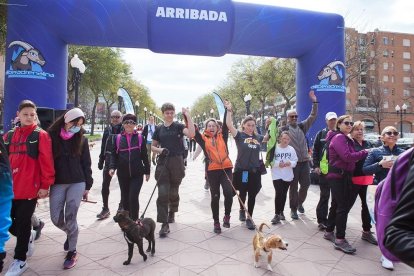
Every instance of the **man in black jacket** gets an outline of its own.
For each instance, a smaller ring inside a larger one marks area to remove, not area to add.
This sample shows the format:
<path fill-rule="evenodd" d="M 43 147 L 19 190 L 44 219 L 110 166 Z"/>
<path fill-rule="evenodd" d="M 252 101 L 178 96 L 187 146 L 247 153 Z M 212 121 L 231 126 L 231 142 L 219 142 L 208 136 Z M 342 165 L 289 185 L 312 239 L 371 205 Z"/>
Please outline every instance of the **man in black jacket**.
<path fill-rule="evenodd" d="M 112 177 L 109 173 L 109 169 L 110 157 L 112 146 L 115 140 L 114 137 L 121 132 L 122 128 L 122 114 L 119 110 L 114 110 L 111 114 L 111 125 L 107 127 L 104 131 L 101 146 L 101 151 L 99 157 L 99 161 L 98 166 L 99 170 L 103 170 L 103 177 L 102 188 L 101 192 L 103 201 L 103 207 L 101 212 L 97 216 L 98 219 L 104 219 L 109 217 L 110 213 L 108 205 L 109 192 L 109 188 Z M 121 208 L 122 204 L 120 203 L 119 207 Z"/>
<path fill-rule="evenodd" d="M 326 143 L 325 139 L 327 134 L 330 130 L 335 130 L 336 123 L 337 119 L 337 114 L 334 112 L 328 112 L 325 117 L 326 121 L 327 127 L 319 131 L 315 136 L 312 154 L 313 163 L 313 167 L 316 174 L 319 175 L 320 195 L 320 199 L 317 206 L 316 211 L 318 226 L 320 230 L 326 229 L 326 227 L 330 194 L 330 187 L 328 182 L 326 178 L 325 179 L 326 174 L 321 173 L 320 160 L 321 162 L 324 147 Z"/>
<path fill-rule="evenodd" d="M 151 152 L 152 138 L 152 137 L 155 132 L 156 126 L 154 122 L 154 116 L 150 116 L 148 121 L 149 123 L 145 125 L 142 135 L 145 137 L 146 143 L 147 152 L 148 156 L 148 160 L 151 165 L 151 160 L 152 162 L 152 164 L 156 165 L 156 161 L 155 163 L 156 158 L 156 154 Z"/>

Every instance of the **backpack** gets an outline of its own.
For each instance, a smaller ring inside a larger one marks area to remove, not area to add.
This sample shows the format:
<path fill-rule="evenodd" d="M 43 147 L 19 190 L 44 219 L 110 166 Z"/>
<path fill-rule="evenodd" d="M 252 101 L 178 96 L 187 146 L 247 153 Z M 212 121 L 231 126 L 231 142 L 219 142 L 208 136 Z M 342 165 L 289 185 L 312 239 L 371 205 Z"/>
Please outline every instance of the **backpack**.
<path fill-rule="evenodd" d="M 121 134 L 117 134 L 116 139 L 116 149 L 117 147 L 116 153 L 118 154 L 119 151 L 129 151 L 132 149 L 139 148 L 137 149 L 141 150 L 142 140 L 142 136 L 141 134 L 137 132 L 139 144 L 138 147 L 130 147 L 130 145 L 129 144 L 127 149 L 122 149 L 120 150 L 120 144 Z"/>
<path fill-rule="evenodd" d="M 7 151 L 9 155 L 14 154 L 26 154 L 32 158 L 37 160 L 39 153 L 39 148 L 38 150 L 39 143 L 39 139 L 40 131 L 43 130 L 39 127 L 36 127 L 28 137 L 25 142 L 18 143 L 14 143 L 19 145 L 22 144 L 26 144 L 26 151 L 18 152 L 10 152 L 10 149 L 9 149 L 12 139 L 14 133 L 16 128 L 11 129 L 7 134 L 7 138 L 4 142 Z"/>
<path fill-rule="evenodd" d="M 330 142 L 331 140 L 327 141 L 326 141 L 324 146 L 322 149 L 322 157 L 320 161 L 320 165 L 319 165 L 321 173 L 325 175 L 328 173 L 329 167 L 329 148 Z"/>
<path fill-rule="evenodd" d="M 374 216 L 376 223 L 376 229 L 378 240 L 378 244 L 383 255 L 388 259 L 392 261 L 398 261 L 400 260 L 387 250 L 384 244 L 385 233 L 385 229 L 390 221 L 399 200 L 409 169 L 414 163 L 414 147 L 401 154 L 394 163 L 391 170 L 385 179 L 380 182 L 375 193 L 375 209 Z"/>

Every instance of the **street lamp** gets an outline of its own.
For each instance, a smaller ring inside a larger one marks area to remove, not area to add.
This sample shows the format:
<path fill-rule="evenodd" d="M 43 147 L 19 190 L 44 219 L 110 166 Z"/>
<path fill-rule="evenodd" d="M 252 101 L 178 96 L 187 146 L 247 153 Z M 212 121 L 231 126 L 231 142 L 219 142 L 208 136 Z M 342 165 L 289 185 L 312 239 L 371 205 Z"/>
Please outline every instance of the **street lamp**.
<path fill-rule="evenodd" d="M 207 120 L 206 119 L 206 112 L 204 112 L 203 115 L 203 121 Z"/>
<path fill-rule="evenodd" d="M 147 107 L 144 107 L 144 123 L 142 124 L 146 124 L 146 123 L 147 109 L 148 111 Z"/>
<path fill-rule="evenodd" d="M 86 68 L 82 60 L 81 61 L 76 53 L 72 58 L 70 62 L 70 64 L 73 69 L 73 80 L 75 87 L 75 96 L 74 103 L 75 107 L 78 107 L 79 106 L 78 102 L 79 86 L 82 76 L 83 73 L 85 72 Z"/>
<path fill-rule="evenodd" d="M 213 107 L 210 111 L 211 117 L 212 119 L 214 116 L 214 111 Z"/>
<path fill-rule="evenodd" d="M 136 102 L 135 100 L 135 104 L 136 110 L 135 111 L 137 118 L 137 122 L 139 122 L 138 118 L 139 108 L 139 104 L 140 106 L 138 99 Z"/>
<path fill-rule="evenodd" d="M 245 104 L 246 108 L 247 115 L 250 115 L 251 114 L 250 110 L 250 106 L 252 97 L 250 93 L 244 97 Z"/>
<path fill-rule="evenodd" d="M 400 107 L 399 105 L 395 106 L 396 113 L 400 115 L 400 126 L 401 138 L 403 138 L 403 114 L 407 114 L 406 113 L 408 107 L 405 103 Z"/>

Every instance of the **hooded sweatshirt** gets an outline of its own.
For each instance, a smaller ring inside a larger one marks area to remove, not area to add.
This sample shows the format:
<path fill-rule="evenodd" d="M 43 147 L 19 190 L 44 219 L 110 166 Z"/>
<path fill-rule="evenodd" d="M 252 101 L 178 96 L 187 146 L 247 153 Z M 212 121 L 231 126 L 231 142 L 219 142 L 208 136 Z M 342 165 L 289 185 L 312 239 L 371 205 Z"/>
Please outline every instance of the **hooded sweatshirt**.
<path fill-rule="evenodd" d="M 368 155 L 368 151 L 366 149 L 357 152 L 354 147 L 354 141 L 346 135 L 339 131 L 329 131 L 327 135 L 326 141 L 330 141 L 329 148 L 329 166 L 344 170 L 345 172 L 353 173 L 356 163 L 360 160 L 364 158 Z M 339 178 L 342 176 L 340 174 L 329 172 L 326 178 Z"/>

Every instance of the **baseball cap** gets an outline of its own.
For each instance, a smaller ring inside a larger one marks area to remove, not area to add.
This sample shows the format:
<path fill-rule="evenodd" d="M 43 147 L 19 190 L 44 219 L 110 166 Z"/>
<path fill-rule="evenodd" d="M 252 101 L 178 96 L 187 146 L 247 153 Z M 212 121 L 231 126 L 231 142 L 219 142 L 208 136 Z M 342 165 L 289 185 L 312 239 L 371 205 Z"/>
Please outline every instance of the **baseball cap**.
<path fill-rule="evenodd" d="M 326 117 L 325 115 L 326 120 L 337 119 L 337 114 L 334 112 L 330 112 L 326 113 Z"/>

